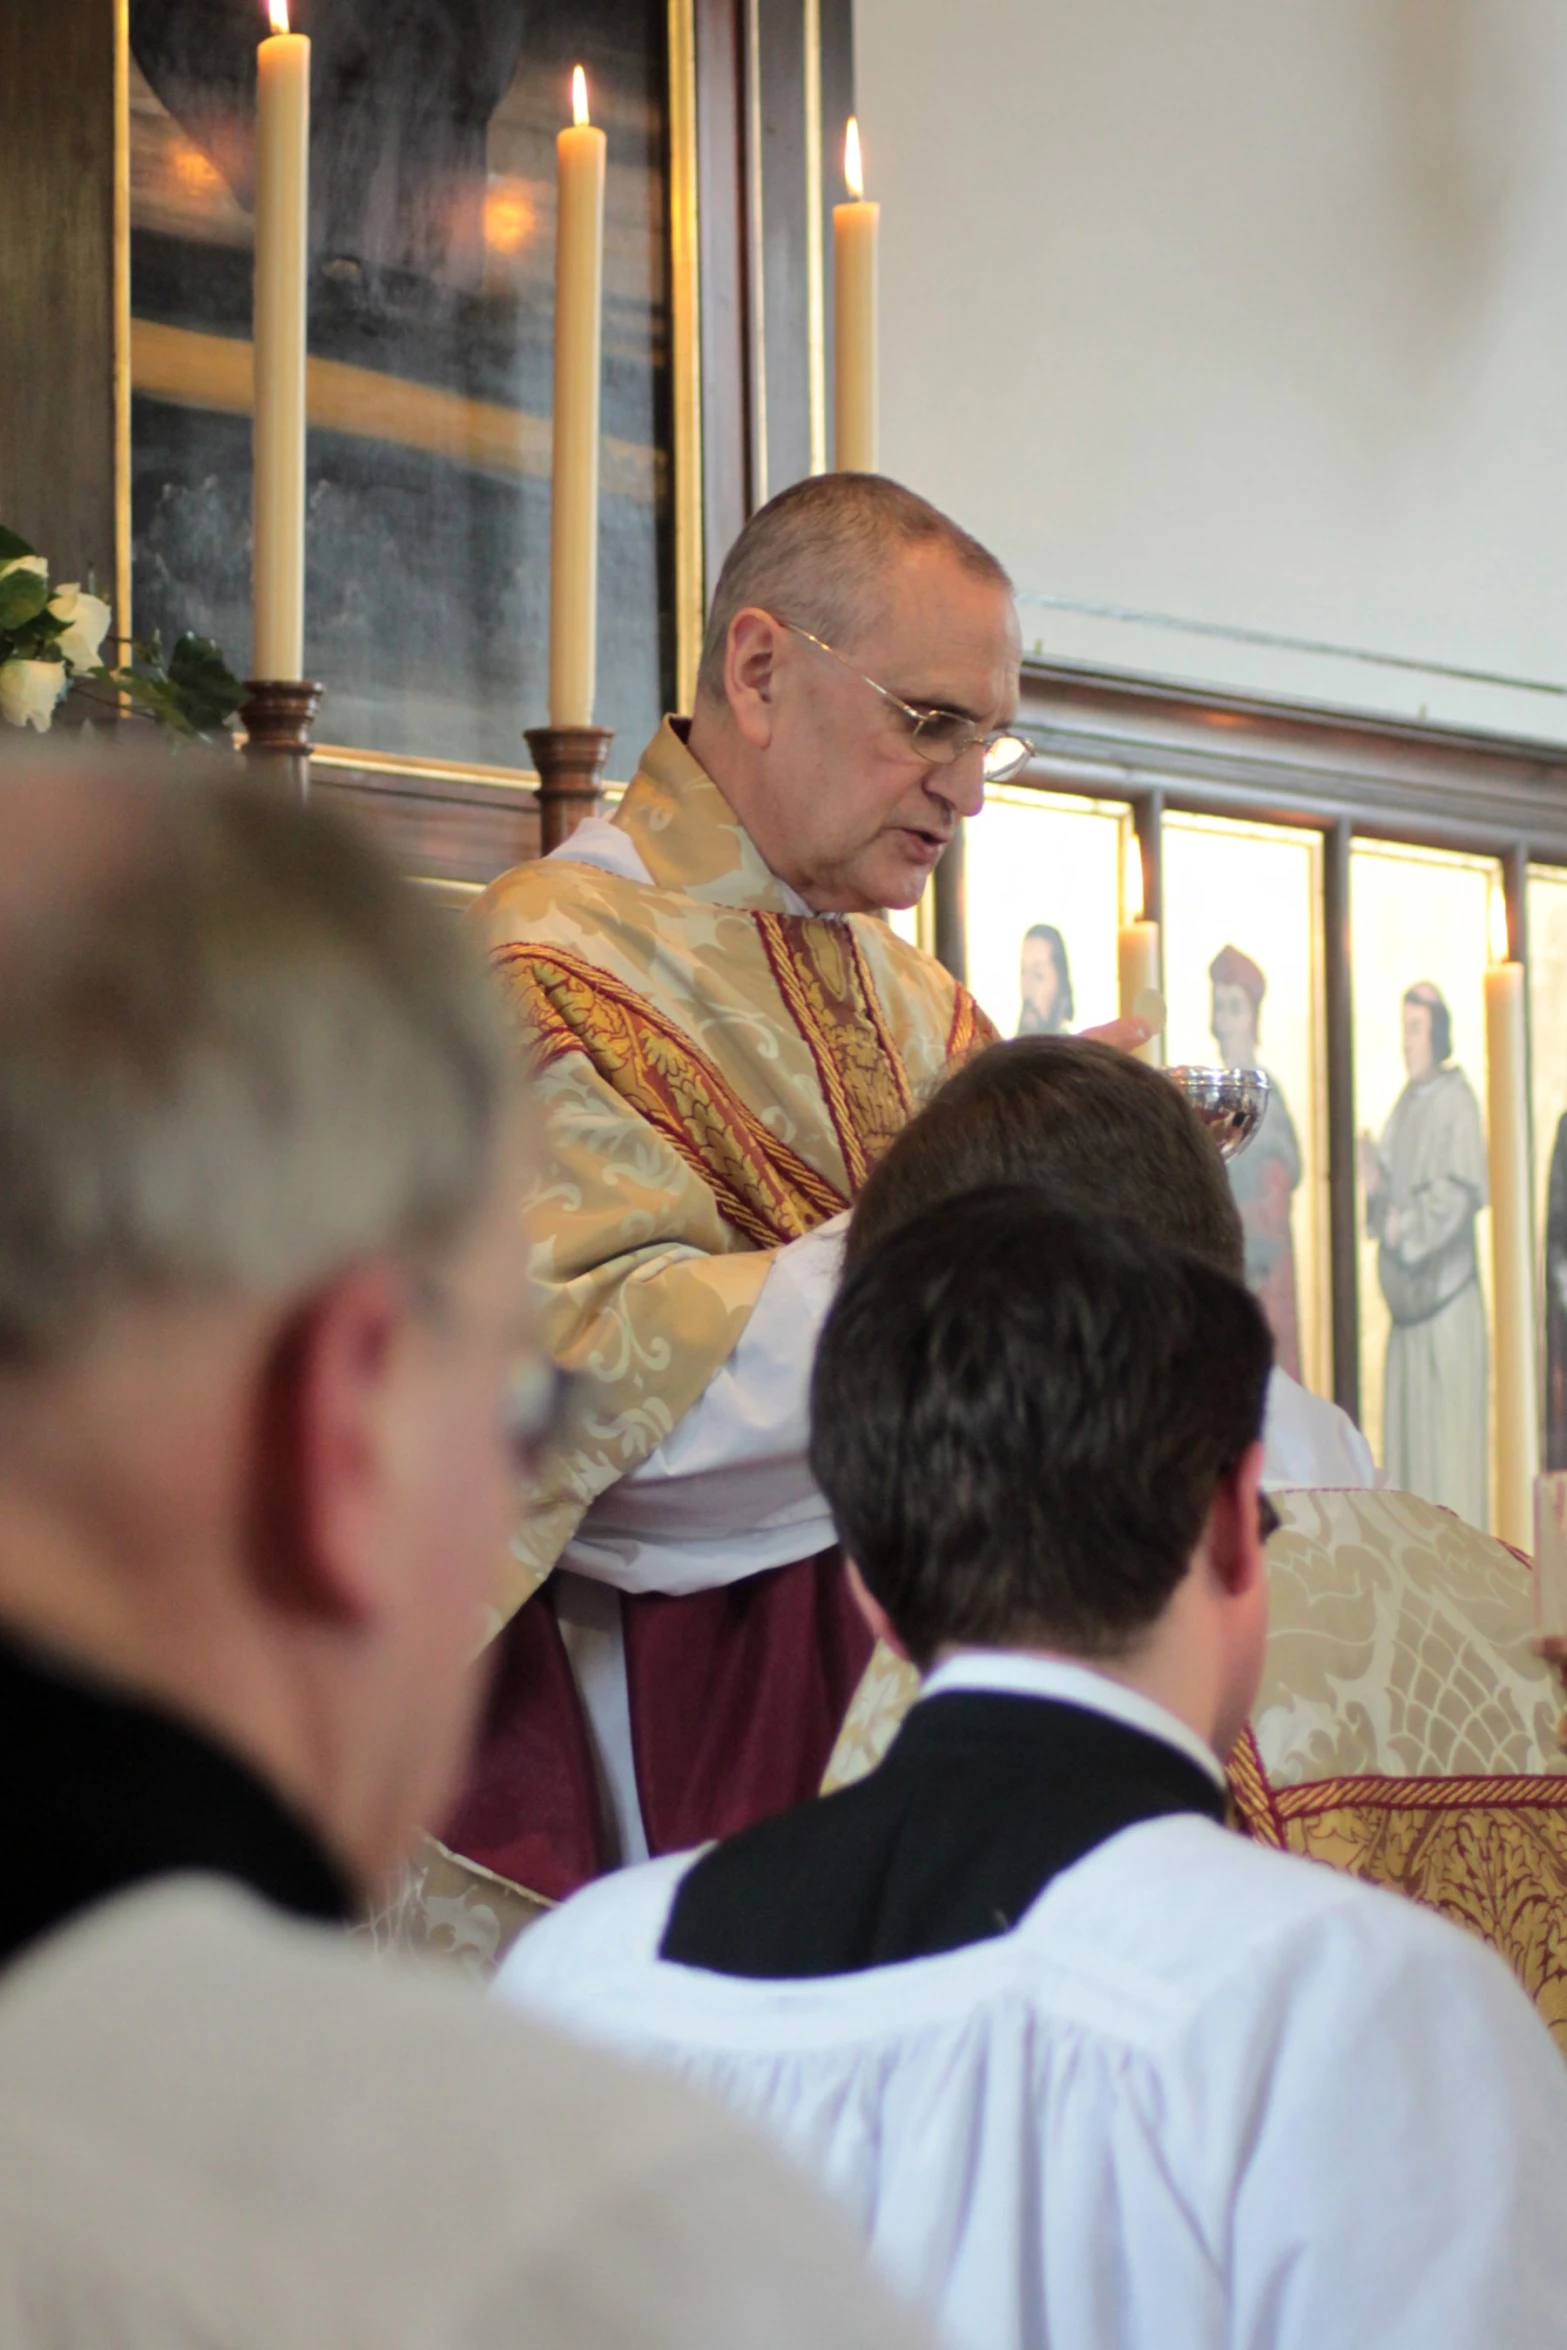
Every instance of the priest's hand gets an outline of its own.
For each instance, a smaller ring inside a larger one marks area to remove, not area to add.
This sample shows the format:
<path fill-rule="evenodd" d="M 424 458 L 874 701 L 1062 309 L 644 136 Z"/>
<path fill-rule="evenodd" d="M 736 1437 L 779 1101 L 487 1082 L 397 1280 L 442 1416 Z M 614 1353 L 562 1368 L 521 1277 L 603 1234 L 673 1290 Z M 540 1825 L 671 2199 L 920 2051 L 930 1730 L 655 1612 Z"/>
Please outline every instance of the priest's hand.
<path fill-rule="evenodd" d="M 1133 1017 L 1123 1017 L 1102 1025 L 1088 1028 L 1077 1033 L 1082 1037 L 1103 1042 L 1127 1052 L 1134 1051 L 1149 1041 L 1154 1032 L 1145 1020 Z"/>

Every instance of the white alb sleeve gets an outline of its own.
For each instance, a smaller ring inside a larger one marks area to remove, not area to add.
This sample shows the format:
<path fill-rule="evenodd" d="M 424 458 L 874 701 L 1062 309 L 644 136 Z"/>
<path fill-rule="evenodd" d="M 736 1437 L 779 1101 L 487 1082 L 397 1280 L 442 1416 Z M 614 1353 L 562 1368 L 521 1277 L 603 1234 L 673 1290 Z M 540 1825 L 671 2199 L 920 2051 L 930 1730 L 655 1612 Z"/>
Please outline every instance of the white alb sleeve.
<path fill-rule="evenodd" d="M 808 1470 L 809 1386 L 816 1342 L 841 1275 L 846 1212 L 779 1250 L 739 1341 L 706 1390 L 651 1456 L 602 1495 L 585 1516 L 561 1564 L 626 1591 L 682 1592 L 715 1587 L 815 1553 L 835 1540 L 831 1516 Z"/>

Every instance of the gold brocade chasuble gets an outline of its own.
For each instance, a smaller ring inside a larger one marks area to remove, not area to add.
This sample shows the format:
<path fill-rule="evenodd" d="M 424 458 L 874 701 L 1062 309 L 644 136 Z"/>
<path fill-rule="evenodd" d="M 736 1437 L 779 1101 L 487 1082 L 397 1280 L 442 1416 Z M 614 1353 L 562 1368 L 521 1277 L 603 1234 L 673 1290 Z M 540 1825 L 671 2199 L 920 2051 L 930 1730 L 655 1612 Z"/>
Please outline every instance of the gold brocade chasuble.
<path fill-rule="evenodd" d="M 517 1539 L 502 1613 L 509 1615 L 547 1576 L 591 1501 L 655 1450 L 733 1352 L 779 1247 L 853 1202 L 875 1160 L 952 1064 L 995 1033 L 963 987 L 874 916 L 801 916 L 673 725 L 665 720 L 615 815 L 651 875 L 651 886 L 567 859 L 519 866 L 490 887 L 474 910 L 535 1068 L 543 1153 L 527 1206 L 546 1342 L 557 1362 L 583 1377 L 566 1440 Z"/>

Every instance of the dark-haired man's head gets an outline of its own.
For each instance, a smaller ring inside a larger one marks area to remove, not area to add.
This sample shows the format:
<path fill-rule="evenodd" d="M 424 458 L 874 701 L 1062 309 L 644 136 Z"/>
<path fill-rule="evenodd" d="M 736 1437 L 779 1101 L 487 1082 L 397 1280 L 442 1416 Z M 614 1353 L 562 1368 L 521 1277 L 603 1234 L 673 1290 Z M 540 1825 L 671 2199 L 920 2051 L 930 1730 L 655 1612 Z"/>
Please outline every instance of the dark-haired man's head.
<path fill-rule="evenodd" d="M 1273 1346 L 1260 1310 L 1241 1284 L 1197 1256 L 1170 1250 L 1126 1222 L 1056 1210 L 1031 1189 L 994 1186 L 923 1208 L 858 1259 L 822 1333 L 812 1392 L 812 1465 L 878 1622 L 922 1669 L 953 1648 L 1035 1649 L 1080 1658 L 1146 1689 L 1227 1752 L 1254 1697 L 1266 1625 L 1259 1496 L 1262 1424 Z"/>
<path fill-rule="evenodd" d="M 876 1167 L 853 1213 L 847 1257 L 852 1266 L 879 1239 L 924 1208 L 990 1183 L 1024 1183 L 1061 1210 L 1123 1217 L 1167 1245 L 1188 1250 L 1238 1278 L 1244 1269 L 1244 1234 L 1222 1164 L 1201 1118 L 1162 1073 L 1111 1047 L 1088 1039 L 1035 1035 L 992 1046 L 961 1069 L 903 1131 Z"/>

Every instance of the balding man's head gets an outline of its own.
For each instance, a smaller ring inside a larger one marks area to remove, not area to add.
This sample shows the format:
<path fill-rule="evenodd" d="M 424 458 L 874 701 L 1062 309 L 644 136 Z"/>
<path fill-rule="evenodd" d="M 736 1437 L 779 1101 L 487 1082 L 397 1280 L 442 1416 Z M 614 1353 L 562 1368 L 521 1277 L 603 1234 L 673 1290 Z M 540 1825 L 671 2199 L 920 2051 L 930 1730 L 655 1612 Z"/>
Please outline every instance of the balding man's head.
<path fill-rule="evenodd" d="M 731 548 L 712 596 L 698 676 L 698 691 L 718 705 L 725 699 L 725 671 L 730 627 L 741 610 L 756 606 L 850 653 L 884 608 L 888 578 L 901 557 L 917 549 L 942 551 L 964 573 L 1010 598 L 1013 586 L 1003 566 L 984 546 L 930 502 L 892 480 L 875 474 L 841 473 L 806 478 L 780 493 L 753 516 Z"/>
<path fill-rule="evenodd" d="M 337 820 L 263 794 L 231 763 L 128 768 L 94 751 L 0 773 L 0 1625 L 147 1692 L 243 1754 L 316 1823 L 361 1882 L 384 1870 L 449 1796 L 473 1702 L 471 1661 L 518 1506 L 509 1401 L 532 1354 L 513 1075 L 501 1016 L 451 919 Z"/>
<path fill-rule="evenodd" d="M 1010 584 L 998 560 L 927 501 L 878 475 L 836 474 L 807 480 L 782 493 L 749 522 L 724 566 L 712 603 L 690 736 L 692 751 L 723 791 L 773 870 L 817 909 L 850 911 L 914 905 L 959 820 L 983 804 L 984 737 L 1008 724 L 1016 707 L 1020 651 Z"/>

